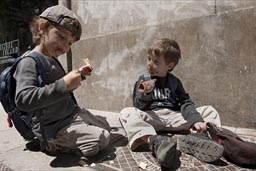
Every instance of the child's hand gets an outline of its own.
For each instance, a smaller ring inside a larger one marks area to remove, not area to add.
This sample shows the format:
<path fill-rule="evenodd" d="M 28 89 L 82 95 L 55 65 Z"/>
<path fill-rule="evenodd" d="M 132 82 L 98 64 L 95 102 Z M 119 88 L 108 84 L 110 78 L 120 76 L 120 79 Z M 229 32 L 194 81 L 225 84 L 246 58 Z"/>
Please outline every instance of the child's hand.
<path fill-rule="evenodd" d="M 64 81 L 65 82 L 67 86 L 67 90 L 70 91 L 71 91 L 79 87 L 81 84 L 82 79 L 81 74 L 79 71 L 75 70 L 74 70 L 70 72 L 63 77 Z"/>
<path fill-rule="evenodd" d="M 83 66 L 79 68 L 79 73 L 80 71 L 82 75 L 83 74 L 85 76 L 90 76 L 93 69 L 94 68 L 90 65 L 87 65 Z"/>
<path fill-rule="evenodd" d="M 78 71 L 83 75 L 81 76 L 90 76 L 93 69 L 93 67 L 92 67 L 88 58 L 84 58 L 86 59 L 83 59 L 83 61 L 85 65 L 81 67 L 80 67 Z"/>
<path fill-rule="evenodd" d="M 154 89 L 155 85 L 156 79 L 154 79 L 147 81 L 142 80 L 141 79 L 140 84 L 138 88 L 138 91 L 145 94 L 149 93 Z"/>
<path fill-rule="evenodd" d="M 206 122 L 198 122 L 194 124 L 192 128 L 190 128 L 190 132 L 192 133 L 197 132 L 202 132 L 206 131 L 207 127 L 207 126 Z"/>

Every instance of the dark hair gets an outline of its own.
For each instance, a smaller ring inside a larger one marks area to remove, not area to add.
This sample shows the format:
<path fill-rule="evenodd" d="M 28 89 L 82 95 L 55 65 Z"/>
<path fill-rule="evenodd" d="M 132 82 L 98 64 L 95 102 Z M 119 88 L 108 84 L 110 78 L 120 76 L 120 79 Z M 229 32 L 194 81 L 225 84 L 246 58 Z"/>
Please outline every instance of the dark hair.
<path fill-rule="evenodd" d="M 166 64 L 168 64 L 172 62 L 174 62 L 175 66 L 176 66 L 181 58 L 181 53 L 180 48 L 178 44 L 175 40 L 172 40 L 168 38 L 164 38 L 156 40 L 155 40 L 152 45 L 148 50 L 148 54 L 152 54 L 153 52 L 156 56 L 160 57 L 162 55 L 164 56 Z"/>

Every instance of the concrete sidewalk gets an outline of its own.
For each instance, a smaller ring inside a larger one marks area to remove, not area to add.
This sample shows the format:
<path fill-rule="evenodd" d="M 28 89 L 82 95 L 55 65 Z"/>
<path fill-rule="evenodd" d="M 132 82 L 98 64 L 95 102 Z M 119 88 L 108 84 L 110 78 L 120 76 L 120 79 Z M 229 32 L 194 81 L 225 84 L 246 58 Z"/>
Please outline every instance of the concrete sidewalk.
<path fill-rule="evenodd" d="M 81 159 L 74 155 L 66 155 L 50 156 L 41 152 L 34 146 L 36 144 L 25 142 L 15 129 L 16 128 L 8 128 L 6 120 L 6 116 L 1 105 L 0 112 L 0 170 L 52 170 L 102 170 L 106 171 L 119 170 L 140 171 L 139 164 L 143 163 L 147 166 L 144 170 L 161 170 L 161 169 L 153 157 L 150 152 L 132 152 L 126 145 L 127 141 L 124 130 L 122 129 L 118 119 L 118 113 L 93 110 L 89 110 L 94 114 L 106 117 L 112 127 L 115 127 L 119 129 L 113 129 L 110 147 L 93 159 L 89 160 Z M 250 170 L 248 169 L 241 168 L 222 159 L 220 163 L 215 165 L 201 162 L 191 156 L 182 153 L 180 157 L 180 162 L 177 166 L 176 170 L 231 170 L 229 171 L 238 170 Z M 256 142 L 256 130 L 239 128 L 226 127 L 239 135 L 246 140 Z M 81 160 L 85 165 L 81 166 Z"/>

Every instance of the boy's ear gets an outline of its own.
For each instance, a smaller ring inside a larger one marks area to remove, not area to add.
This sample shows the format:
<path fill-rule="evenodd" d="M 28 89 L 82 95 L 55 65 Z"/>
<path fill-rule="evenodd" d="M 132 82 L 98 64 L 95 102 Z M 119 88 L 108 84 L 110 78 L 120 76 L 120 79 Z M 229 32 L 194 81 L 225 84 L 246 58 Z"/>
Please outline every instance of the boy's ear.
<path fill-rule="evenodd" d="M 172 70 L 175 66 L 175 62 L 172 62 L 167 65 L 168 69 L 168 70 Z"/>
<path fill-rule="evenodd" d="M 41 34 L 46 30 L 45 25 L 46 25 L 45 22 L 39 22 L 38 29 Z"/>

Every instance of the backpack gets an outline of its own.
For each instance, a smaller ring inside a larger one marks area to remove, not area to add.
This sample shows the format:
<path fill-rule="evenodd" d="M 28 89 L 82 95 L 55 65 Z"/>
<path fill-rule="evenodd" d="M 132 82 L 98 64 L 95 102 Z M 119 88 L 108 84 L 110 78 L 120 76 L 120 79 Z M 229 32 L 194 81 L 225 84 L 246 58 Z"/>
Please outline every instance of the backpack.
<path fill-rule="evenodd" d="M 233 163 L 239 166 L 246 168 L 256 169 L 256 143 L 246 141 L 241 138 L 235 133 L 227 129 L 223 128 L 219 128 L 215 126 L 215 125 L 211 123 L 207 123 L 207 130 L 211 138 L 216 141 L 224 147 L 224 152 L 223 154 L 224 158 Z"/>
<path fill-rule="evenodd" d="M 8 116 L 7 120 L 9 127 L 12 127 L 14 123 L 14 125 L 17 130 L 20 134 L 25 140 L 32 140 L 36 137 L 32 131 L 32 126 L 33 128 L 32 121 L 33 113 L 29 112 L 25 112 L 20 110 L 16 107 L 15 101 L 16 81 L 13 76 L 14 73 L 16 69 L 17 65 L 22 59 L 26 57 L 30 57 L 34 59 L 36 63 L 38 70 L 38 86 L 42 87 L 43 85 L 44 87 L 43 78 L 43 73 L 49 72 L 50 68 L 50 65 L 48 61 L 40 54 L 34 51 L 26 51 L 22 56 L 18 57 L 12 65 L 6 68 L 1 72 L 0 79 L 0 100 L 3 107 Z"/>

